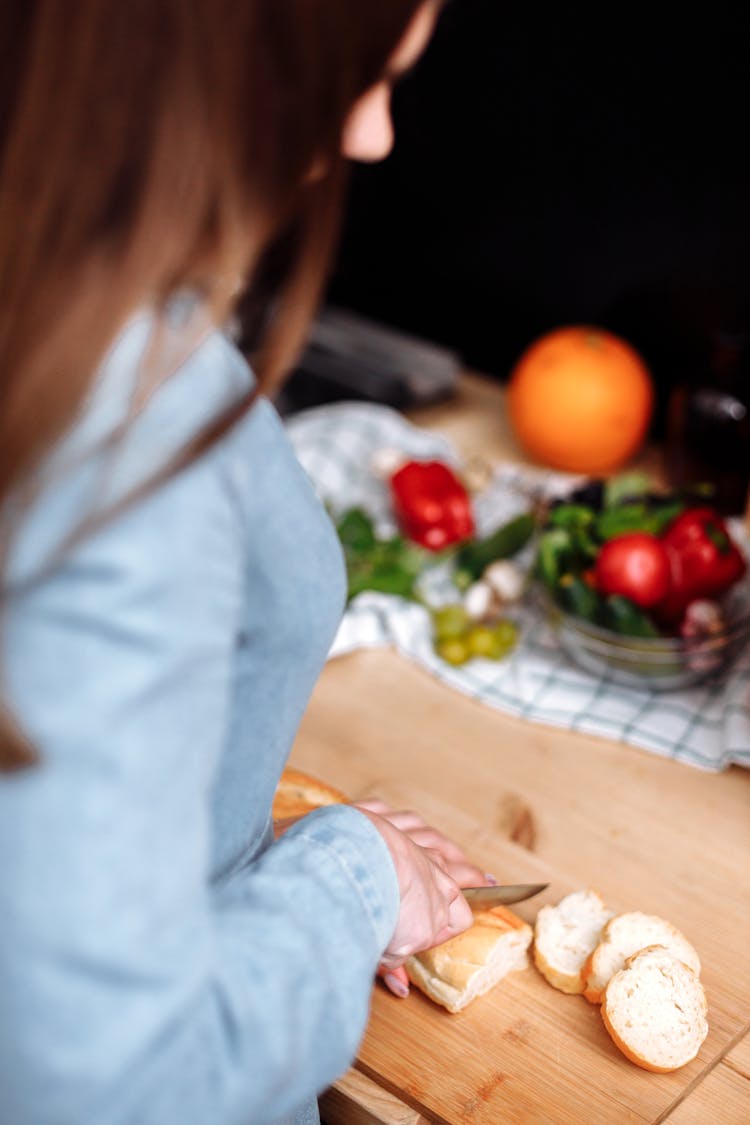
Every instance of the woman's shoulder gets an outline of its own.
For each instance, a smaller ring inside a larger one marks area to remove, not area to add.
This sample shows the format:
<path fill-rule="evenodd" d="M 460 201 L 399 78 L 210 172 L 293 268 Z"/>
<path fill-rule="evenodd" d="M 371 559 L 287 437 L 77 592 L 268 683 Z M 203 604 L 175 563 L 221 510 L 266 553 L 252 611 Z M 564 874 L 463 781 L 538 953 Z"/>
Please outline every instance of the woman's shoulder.
<path fill-rule="evenodd" d="M 28 579 L 82 527 L 121 507 L 132 496 L 148 497 L 150 484 L 216 418 L 247 395 L 255 383 L 250 368 L 227 335 L 196 313 L 187 316 L 168 307 L 164 316 L 147 309 L 137 312 L 123 327 L 97 371 L 77 419 L 43 463 L 28 497 L 4 514 L 15 524 L 6 574 L 10 586 Z M 198 517 L 202 486 L 216 487 L 225 450 L 220 445 L 201 458 L 190 475 L 191 494 Z M 148 518 L 148 504 L 137 502 L 134 514 Z M 262 409 L 253 428 L 268 429 Z"/>
<path fill-rule="evenodd" d="M 224 332 L 209 321 L 201 305 L 180 293 L 160 313 L 150 309 L 140 310 L 125 324 L 100 365 L 78 419 L 54 455 L 56 464 L 103 447 L 138 445 L 142 448 L 147 444 L 159 458 L 174 452 L 253 387 L 254 379 L 250 368 Z"/>

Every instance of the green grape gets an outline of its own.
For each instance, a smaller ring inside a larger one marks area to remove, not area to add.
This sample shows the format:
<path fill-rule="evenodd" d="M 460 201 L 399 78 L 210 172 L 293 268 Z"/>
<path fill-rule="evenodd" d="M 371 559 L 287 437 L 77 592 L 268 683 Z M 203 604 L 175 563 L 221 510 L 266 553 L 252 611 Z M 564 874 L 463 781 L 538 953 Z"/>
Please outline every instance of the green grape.
<path fill-rule="evenodd" d="M 499 646 L 503 651 L 503 655 L 513 649 L 517 642 L 518 636 L 518 628 L 514 623 L 508 620 L 500 620 L 494 627 L 494 633 Z"/>
<path fill-rule="evenodd" d="M 481 657 L 488 659 L 495 659 L 504 654 L 505 649 L 499 641 L 495 631 L 490 625 L 476 625 L 468 631 L 467 642 L 472 656 Z"/>
<path fill-rule="evenodd" d="M 435 651 L 439 657 L 447 663 L 456 666 L 466 663 L 471 658 L 471 653 L 468 645 L 465 639 L 458 637 L 438 640 L 435 646 Z"/>
<path fill-rule="evenodd" d="M 470 618 L 465 608 L 460 604 L 452 604 L 435 609 L 432 614 L 435 638 L 439 641 L 459 638 L 466 632 L 471 622 Z"/>

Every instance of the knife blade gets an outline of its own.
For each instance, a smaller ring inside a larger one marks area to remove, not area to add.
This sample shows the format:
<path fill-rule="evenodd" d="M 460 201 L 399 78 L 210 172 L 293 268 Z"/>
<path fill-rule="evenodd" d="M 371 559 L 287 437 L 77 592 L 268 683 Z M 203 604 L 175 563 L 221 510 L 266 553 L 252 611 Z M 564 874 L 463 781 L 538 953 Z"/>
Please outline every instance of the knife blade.
<path fill-rule="evenodd" d="M 482 907 L 487 908 L 498 905 L 506 905 L 522 901 L 540 893 L 547 888 L 550 884 L 520 884 L 516 885 L 498 885 L 482 887 L 463 888 L 462 893 L 472 907 Z"/>

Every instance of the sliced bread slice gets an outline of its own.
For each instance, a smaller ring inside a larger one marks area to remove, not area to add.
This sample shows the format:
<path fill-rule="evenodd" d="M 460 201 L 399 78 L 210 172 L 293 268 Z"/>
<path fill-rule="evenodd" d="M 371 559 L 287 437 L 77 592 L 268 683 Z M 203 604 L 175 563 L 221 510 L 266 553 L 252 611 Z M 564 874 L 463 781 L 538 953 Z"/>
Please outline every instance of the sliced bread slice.
<path fill-rule="evenodd" d="M 584 964 L 600 940 L 603 926 L 614 915 L 606 906 L 596 891 L 589 889 L 570 893 L 556 905 L 546 905 L 539 910 L 535 925 L 533 957 L 537 968 L 552 986 L 568 994 L 581 994 L 584 988 L 581 972 Z"/>
<path fill-rule="evenodd" d="M 473 925 L 461 934 L 437 946 L 409 958 L 405 966 L 410 980 L 433 1000 L 454 1013 L 458 1012 L 473 1000 L 489 990 L 511 971 L 526 968 L 528 964 L 527 952 L 533 937 L 531 926 L 505 907 L 499 906 L 491 909 L 475 910 Z"/>
<path fill-rule="evenodd" d="M 627 958 L 650 945 L 659 945 L 665 948 L 699 975 L 701 967 L 697 952 L 680 931 L 667 921 L 659 917 L 638 912 L 628 912 L 616 915 L 607 922 L 602 932 L 601 940 L 588 958 L 582 970 L 585 997 L 592 1003 L 600 1003 L 604 990 L 612 976 L 623 967 Z"/>
<path fill-rule="evenodd" d="M 657 1072 L 668 1072 L 682 1067 L 696 1056 L 708 1032 L 706 995 L 697 974 L 670 951 L 660 946 L 649 946 L 627 959 L 625 966 L 613 975 L 604 992 L 601 1011 L 605 1026 L 617 1047 L 633 1062 L 645 1069 Z"/>

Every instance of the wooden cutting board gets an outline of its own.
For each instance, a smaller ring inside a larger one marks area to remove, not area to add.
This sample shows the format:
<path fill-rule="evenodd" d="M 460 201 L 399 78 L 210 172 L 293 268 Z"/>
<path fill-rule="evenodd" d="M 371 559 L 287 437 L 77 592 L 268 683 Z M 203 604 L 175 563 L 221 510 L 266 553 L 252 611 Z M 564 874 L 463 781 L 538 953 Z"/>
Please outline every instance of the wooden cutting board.
<path fill-rule="evenodd" d="M 534 726 L 499 714 L 444 687 L 388 652 L 357 653 L 329 666 L 317 688 L 295 749 L 294 762 L 355 797 L 376 793 L 397 808 L 412 807 L 464 846 L 469 856 L 504 882 L 550 882 L 545 893 L 514 908 L 532 923 L 540 906 L 579 888 L 594 886 L 614 911 L 638 909 L 663 916 L 680 928 L 700 953 L 709 1008 L 710 1033 L 695 1061 L 671 1075 L 652 1074 L 632 1065 L 611 1043 L 595 1005 L 552 989 L 532 966 L 509 977 L 454 1016 L 415 990 L 400 1001 L 378 984 L 374 989 L 370 1023 L 355 1064 L 358 1081 L 395 1095 L 410 1115 L 356 1115 L 350 1102 L 330 1125 L 380 1121 L 544 1125 L 604 1125 L 661 1121 L 738 1042 L 750 1023 L 750 871 L 750 770 L 711 776 L 646 753 L 576 734 Z M 715 1121 L 721 1125 L 744 1125 L 750 1118 L 750 1106 Z"/>
<path fill-rule="evenodd" d="M 599 1007 L 588 1003 L 583 997 L 566 995 L 549 986 L 530 961 L 529 969 L 513 973 L 459 1014 L 451 1015 L 413 987 L 409 998 L 400 1002 L 379 985 L 374 991 L 370 1024 L 355 1067 L 433 1122 L 491 1124 L 514 1122 L 532 1125 L 578 1125 L 582 1122 L 654 1121 L 677 1100 L 682 1090 L 704 1069 L 731 1032 L 721 1014 L 720 983 L 709 968 L 704 981 L 712 1008 L 711 1032 L 696 1061 L 670 1076 L 645 1072 L 626 1060 L 613 1044 L 602 1023 Z M 504 863 L 523 881 L 550 880 L 549 891 L 513 909 L 532 924 L 540 905 L 557 901 L 576 886 L 547 866 L 530 858 L 510 843 L 502 848 Z M 634 904 L 612 903 L 613 909 L 632 908 Z"/>

